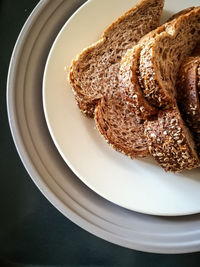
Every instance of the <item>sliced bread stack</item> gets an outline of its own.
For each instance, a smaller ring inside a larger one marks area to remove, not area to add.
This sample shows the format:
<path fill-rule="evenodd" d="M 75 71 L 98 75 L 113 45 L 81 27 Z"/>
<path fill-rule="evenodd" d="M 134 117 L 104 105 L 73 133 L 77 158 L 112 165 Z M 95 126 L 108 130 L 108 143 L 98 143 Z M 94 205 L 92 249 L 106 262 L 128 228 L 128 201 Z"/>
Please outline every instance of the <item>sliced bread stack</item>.
<path fill-rule="evenodd" d="M 144 84 L 143 93 L 146 99 L 154 106 L 158 108 L 165 108 L 173 106 L 175 102 L 175 97 L 176 93 L 175 86 L 176 79 L 179 68 L 185 58 L 190 55 L 200 39 L 200 8 L 196 8 L 191 11 L 164 25 L 165 26 L 165 30 L 157 34 L 146 42 L 144 44 L 140 54 L 140 66 L 139 66 L 142 83 Z"/>
<path fill-rule="evenodd" d="M 146 68 L 143 70 L 140 63 L 147 61 L 146 57 L 141 58 L 140 54 L 145 52 L 144 50 L 148 44 L 152 41 L 160 34 L 164 34 L 165 30 L 168 26 L 177 22 L 177 19 L 195 9 L 194 7 L 190 7 L 179 12 L 171 17 L 166 24 L 162 25 L 142 38 L 139 43 L 132 48 L 127 51 L 121 62 L 119 77 L 120 83 L 121 83 L 121 87 L 125 94 L 127 100 L 135 105 L 135 111 L 139 118 L 143 119 L 147 119 L 149 118 L 158 112 L 159 105 L 152 105 L 151 101 L 148 101 L 148 94 L 146 97 L 145 92 L 146 88 L 145 83 L 150 80 L 151 82 L 152 78 L 151 76 L 148 80 L 146 73 L 145 75 Z M 173 96 L 171 102 L 170 106 L 174 100 Z M 159 52 L 156 56 L 160 57 Z"/>
<path fill-rule="evenodd" d="M 72 63 L 69 78 L 79 107 L 88 117 L 94 117 L 99 131 L 115 149 L 133 158 L 146 156 L 150 153 L 166 171 L 178 172 L 187 169 L 199 167 L 199 159 L 193 137 L 183 121 L 177 104 L 176 79 L 179 69 L 200 40 L 200 8 L 190 8 L 182 11 L 175 15 L 165 24 L 158 27 L 164 1 L 154 0 L 143 0 L 136 6 L 116 20 L 104 33 L 99 41 L 83 51 Z"/>
<path fill-rule="evenodd" d="M 160 19 L 164 4 L 164 0 L 142 0 L 141 2 L 123 15 L 118 19 L 109 27 L 105 31 L 102 37 L 99 41 L 83 51 L 72 63 L 69 78 L 78 104 L 83 113 L 92 118 L 95 110 L 95 119 L 97 127 L 106 140 L 117 150 L 132 157 L 143 157 L 148 154 L 148 150 L 144 134 L 143 122 L 135 118 L 132 104 L 127 105 L 122 96 L 119 81 L 119 72 L 121 59 L 129 48 L 133 47 L 143 36 L 159 26 Z"/>
<path fill-rule="evenodd" d="M 189 56 L 197 44 L 200 40 L 200 7 L 187 10 L 167 23 L 163 25 L 142 39 L 139 43 L 136 49 L 129 50 L 122 61 L 121 70 L 123 74 L 122 79 L 126 78 L 130 83 L 124 82 L 127 86 L 124 89 L 127 101 L 135 104 L 135 113 L 140 115 L 145 121 L 144 126 L 147 145 L 150 153 L 165 170 L 176 172 L 186 169 L 191 169 L 199 166 L 199 161 L 192 135 L 190 133 L 181 117 L 177 104 L 176 97 L 176 80 L 179 69 L 185 58 Z M 129 71 L 124 68 L 124 64 L 129 65 L 129 57 L 136 58 L 129 67 Z M 143 112 L 137 112 L 142 105 Z M 138 103 L 138 97 L 140 97 L 140 101 Z"/>

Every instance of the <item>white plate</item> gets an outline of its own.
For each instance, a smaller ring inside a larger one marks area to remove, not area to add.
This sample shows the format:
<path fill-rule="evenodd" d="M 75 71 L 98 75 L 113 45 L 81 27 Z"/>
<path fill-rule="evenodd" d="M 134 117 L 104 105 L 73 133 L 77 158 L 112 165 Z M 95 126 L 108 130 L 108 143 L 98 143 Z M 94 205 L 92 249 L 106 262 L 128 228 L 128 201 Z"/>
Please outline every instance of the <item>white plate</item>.
<path fill-rule="evenodd" d="M 122 5 L 122 0 L 90 0 L 78 10 L 64 26 L 55 41 L 48 58 L 44 74 L 43 89 L 43 100 L 45 115 L 49 130 L 56 146 L 63 158 L 73 171 L 84 183 L 98 194 L 112 202 L 128 209 L 148 214 L 157 215 L 175 216 L 192 214 L 200 212 L 200 170 L 187 171 L 180 174 L 165 173 L 152 159 L 136 160 L 132 160 L 125 156 L 113 150 L 104 140 L 99 134 L 95 128 L 94 121 L 83 116 L 76 104 L 69 84 L 67 81 L 66 71 L 64 67 L 71 64 L 71 60 L 84 48 L 99 39 L 104 29 L 115 19 L 138 2 L 133 0 L 124 0 Z M 187 1 L 180 1 L 166 0 L 164 15 L 163 20 L 178 11 L 189 6 L 199 4 L 199 0 Z"/>

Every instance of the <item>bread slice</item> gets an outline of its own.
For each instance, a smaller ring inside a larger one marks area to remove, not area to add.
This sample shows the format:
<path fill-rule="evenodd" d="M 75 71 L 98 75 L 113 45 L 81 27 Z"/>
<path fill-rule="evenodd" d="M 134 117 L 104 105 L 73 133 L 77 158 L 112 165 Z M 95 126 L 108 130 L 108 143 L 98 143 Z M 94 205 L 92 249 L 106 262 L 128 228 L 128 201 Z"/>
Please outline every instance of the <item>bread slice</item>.
<path fill-rule="evenodd" d="M 84 50 L 72 63 L 70 70 L 69 79 L 81 109 L 85 114 L 91 116 L 93 106 L 93 111 L 98 100 L 109 91 L 109 93 L 117 90 L 118 84 L 118 76 L 121 59 L 127 50 L 137 43 L 143 35 L 156 28 L 159 24 L 160 19 L 164 3 L 164 0 L 143 0 L 115 21 L 112 25 L 105 30 L 101 39 L 97 42 Z"/>
<path fill-rule="evenodd" d="M 193 134 L 199 156 L 200 156 L 200 56 L 191 56 L 183 63 L 179 71 L 179 74 L 177 80 L 177 101 L 183 118 L 186 124 Z M 197 50 L 195 50 L 195 54 L 197 54 Z"/>
<path fill-rule="evenodd" d="M 183 117 L 188 126 L 192 131 L 200 133 L 200 102 L 199 98 L 200 98 L 199 94 L 200 88 L 199 89 L 200 83 L 199 85 L 200 67 L 200 57 L 189 57 L 182 65 L 179 72 L 176 89 L 177 89 L 177 99 L 180 110 Z"/>
<path fill-rule="evenodd" d="M 168 19 L 166 23 L 170 22 L 175 19 L 176 19 L 182 15 L 186 14 L 195 9 L 195 8 L 196 7 L 193 6 L 189 7 L 178 12 L 173 15 Z"/>
<path fill-rule="evenodd" d="M 200 7 L 197 7 L 190 11 L 190 12 L 180 16 L 176 19 L 171 21 L 164 25 L 165 29 L 164 31 L 160 31 L 146 42 L 145 42 L 140 54 L 140 61 L 139 68 L 142 81 L 144 85 L 143 92 L 144 96 L 151 105 L 158 108 L 168 108 L 176 104 L 175 96 L 176 94 L 175 88 L 176 78 L 179 68 L 184 59 L 190 55 L 195 46 L 200 40 Z"/>
<path fill-rule="evenodd" d="M 111 95 L 109 94 L 101 99 L 98 104 L 95 111 L 95 119 L 97 128 L 99 131 L 107 141 L 107 142 L 113 146 L 113 148 L 133 158 L 138 157 L 144 157 L 149 154 L 144 134 L 144 130 L 143 121 L 139 121 L 135 115 L 133 105 L 130 103 L 127 104 L 122 94 L 118 93 L 119 94 Z"/>
<path fill-rule="evenodd" d="M 157 109 L 150 105 L 143 95 L 141 88 L 143 87 L 142 83 L 141 82 L 139 70 L 139 63 L 140 53 L 142 48 L 143 47 L 139 44 L 128 50 L 122 60 L 121 63 L 119 74 L 119 79 L 121 90 L 124 94 L 126 98 L 126 102 L 127 101 L 133 104 L 135 115 L 139 118 L 143 119 L 147 119 L 151 116 L 157 113 Z"/>
<path fill-rule="evenodd" d="M 177 107 L 166 111 L 160 111 L 154 119 L 145 121 L 145 134 L 150 154 L 154 157 L 161 167 L 165 169 L 165 171 L 179 172 L 186 169 L 190 170 L 194 168 L 199 167 L 200 162 L 197 154 L 195 149 L 195 145 L 188 129 L 185 125 L 182 119 L 179 111 Z"/>

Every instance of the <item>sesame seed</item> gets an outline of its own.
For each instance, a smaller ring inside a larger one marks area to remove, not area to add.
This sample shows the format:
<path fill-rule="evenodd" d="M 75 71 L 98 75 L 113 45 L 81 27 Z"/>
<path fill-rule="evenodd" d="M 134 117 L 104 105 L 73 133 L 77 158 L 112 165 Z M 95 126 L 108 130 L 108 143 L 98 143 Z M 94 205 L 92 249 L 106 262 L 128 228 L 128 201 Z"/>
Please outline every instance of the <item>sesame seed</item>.
<path fill-rule="evenodd" d="M 184 141 L 182 140 L 178 140 L 177 143 L 180 144 Z"/>
<path fill-rule="evenodd" d="M 155 133 L 151 133 L 150 136 L 152 137 L 156 137 L 156 134 Z"/>

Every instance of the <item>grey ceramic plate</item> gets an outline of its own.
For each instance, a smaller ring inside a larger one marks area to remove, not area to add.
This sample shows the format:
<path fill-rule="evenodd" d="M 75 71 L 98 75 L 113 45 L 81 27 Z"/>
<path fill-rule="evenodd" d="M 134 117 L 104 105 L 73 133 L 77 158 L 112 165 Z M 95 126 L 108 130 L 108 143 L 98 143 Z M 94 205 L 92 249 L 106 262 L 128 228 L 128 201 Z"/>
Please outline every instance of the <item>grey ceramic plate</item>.
<path fill-rule="evenodd" d="M 107 201 L 96 194 L 88 188 L 75 176 L 61 158 L 52 141 L 47 128 L 45 121 L 42 104 L 42 83 L 44 68 L 48 54 L 52 44 L 60 29 L 66 21 L 84 1 L 63 0 L 42 0 L 35 9 L 24 26 L 18 39 L 12 56 L 8 78 L 8 90 L 7 99 L 9 120 L 12 133 L 18 152 L 27 170 L 35 183 L 41 191 L 57 209 L 74 222 L 86 230 L 106 240 L 122 246 L 144 251 L 163 253 L 179 253 L 199 251 L 200 247 L 200 215 L 187 216 L 181 217 L 160 217 L 145 215 L 130 211 L 122 208 Z"/>

